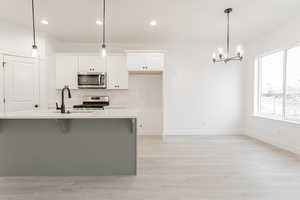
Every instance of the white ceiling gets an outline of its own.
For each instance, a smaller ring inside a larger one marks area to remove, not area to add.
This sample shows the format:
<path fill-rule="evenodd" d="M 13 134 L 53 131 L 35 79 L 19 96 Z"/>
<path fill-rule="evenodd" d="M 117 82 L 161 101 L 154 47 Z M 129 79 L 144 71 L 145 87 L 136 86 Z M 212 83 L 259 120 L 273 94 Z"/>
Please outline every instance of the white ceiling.
<path fill-rule="evenodd" d="M 107 27 L 108 41 L 116 43 L 126 43 L 159 42 L 171 40 L 196 42 L 211 41 L 220 42 L 225 40 L 226 17 L 222 10 L 228 7 L 233 7 L 234 11 L 232 15 L 232 35 L 237 40 L 246 41 L 266 32 L 273 30 L 295 16 L 299 16 L 300 0 L 107 0 L 107 13 L 108 23 Z M 101 16 L 101 11 L 100 11 L 102 0 L 36 0 L 36 13 L 38 21 L 45 18 L 49 21 L 49 25 L 45 26 L 38 23 L 39 30 L 44 31 L 64 41 L 81 42 L 96 42 L 99 38 L 99 26 L 95 25 L 95 20 Z M 10 22 L 31 27 L 31 0 L 0 0 L 1 9 L 0 18 Z M 149 21 L 153 19 L 157 20 L 158 26 L 150 28 Z"/>

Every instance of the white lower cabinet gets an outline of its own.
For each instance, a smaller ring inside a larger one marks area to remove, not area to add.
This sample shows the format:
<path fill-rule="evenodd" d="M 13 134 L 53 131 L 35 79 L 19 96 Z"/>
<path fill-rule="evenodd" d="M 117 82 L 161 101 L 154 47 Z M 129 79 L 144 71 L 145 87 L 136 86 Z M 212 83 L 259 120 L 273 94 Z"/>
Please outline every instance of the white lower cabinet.
<path fill-rule="evenodd" d="M 68 56 L 57 56 L 56 59 L 56 89 L 61 89 L 65 86 L 69 86 L 70 89 L 78 89 L 77 79 L 78 67 L 78 57 L 76 56 L 72 56 L 66 55 Z"/>
<path fill-rule="evenodd" d="M 108 89 L 128 89 L 128 72 L 126 64 L 126 56 L 124 55 L 109 55 L 107 58 L 107 67 L 108 85 Z"/>

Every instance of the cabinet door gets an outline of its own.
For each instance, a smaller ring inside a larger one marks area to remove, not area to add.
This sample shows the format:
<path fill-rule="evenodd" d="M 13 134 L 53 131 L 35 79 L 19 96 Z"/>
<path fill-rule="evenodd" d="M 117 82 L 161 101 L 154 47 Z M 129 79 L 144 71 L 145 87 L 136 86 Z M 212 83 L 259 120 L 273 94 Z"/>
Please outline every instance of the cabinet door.
<path fill-rule="evenodd" d="M 106 72 L 105 62 L 105 58 L 99 55 L 100 56 L 80 56 L 78 57 L 79 69 L 80 72 Z"/>
<path fill-rule="evenodd" d="M 128 53 L 127 56 L 127 66 L 129 71 L 147 72 L 148 70 L 149 72 L 156 71 L 163 71 L 164 67 L 164 54 L 162 53 L 147 53 L 141 52 L 143 53 Z"/>
<path fill-rule="evenodd" d="M 1 64 L 0 69 L 0 113 L 4 112 L 4 101 L 3 103 L 4 95 L 4 68 L 2 67 L 3 61 L 3 57 L 4 56 L 0 55 L 0 60 Z"/>
<path fill-rule="evenodd" d="M 39 110 L 39 66 L 38 61 L 33 59 L 16 57 L 10 56 L 5 56 L 4 60 L 5 60 L 4 74 L 5 84 L 5 110 L 8 112 L 20 111 L 31 110 Z"/>
<path fill-rule="evenodd" d="M 146 66 L 147 58 L 145 53 L 128 53 L 127 56 L 127 65 L 128 71 L 139 71 L 146 70 Z"/>
<path fill-rule="evenodd" d="M 56 87 L 57 89 L 61 89 L 66 85 L 70 87 L 70 89 L 77 89 L 78 87 L 77 81 L 78 65 L 78 57 L 76 56 L 57 56 L 56 59 Z"/>
<path fill-rule="evenodd" d="M 147 53 L 147 60 L 146 62 L 147 70 L 152 71 L 163 71 L 164 67 L 164 54 L 160 53 Z"/>
<path fill-rule="evenodd" d="M 126 57 L 122 55 L 112 55 L 107 57 L 107 61 L 108 81 L 108 89 L 128 89 L 128 71 L 126 65 Z"/>

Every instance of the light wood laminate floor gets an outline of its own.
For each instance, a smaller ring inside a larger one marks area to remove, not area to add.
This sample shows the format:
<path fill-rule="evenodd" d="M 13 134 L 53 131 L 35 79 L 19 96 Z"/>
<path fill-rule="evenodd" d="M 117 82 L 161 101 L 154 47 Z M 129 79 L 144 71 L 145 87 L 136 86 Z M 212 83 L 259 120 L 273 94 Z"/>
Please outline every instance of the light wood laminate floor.
<path fill-rule="evenodd" d="M 173 136 L 162 142 L 158 137 L 147 137 L 139 138 L 138 145 L 139 156 L 138 161 L 138 176 L 134 177 L 20 177 L 0 178 L 0 200 L 202 200 L 275 200 L 280 199 L 289 200 L 300 199 L 300 158 L 296 155 L 257 141 L 244 136 L 207 136 L 187 137 Z"/>

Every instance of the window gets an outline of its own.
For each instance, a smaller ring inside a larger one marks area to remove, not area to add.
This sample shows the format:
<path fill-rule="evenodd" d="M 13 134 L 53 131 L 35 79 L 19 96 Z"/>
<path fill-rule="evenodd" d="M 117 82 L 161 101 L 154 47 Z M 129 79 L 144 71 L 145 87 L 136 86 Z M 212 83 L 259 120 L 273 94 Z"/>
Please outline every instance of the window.
<path fill-rule="evenodd" d="M 294 48 L 281 50 L 274 53 L 259 57 L 258 60 L 258 92 L 257 90 L 258 97 L 257 114 L 267 117 L 285 120 L 298 121 L 300 122 L 300 59 L 300 46 Z"/>
<path fill-rule="evenodd" d="M 299 120 L 300 122 L 300 59 L 299 61 L 300 55 L 300 47 L 296 47 L 296 48 L 289 49 L 287 52 L 287 67 L 286 72 L 287 76 L 286 80 L 287 84 L 286 93 L 286 111 L 285 115 L 286 119 L 291 120 Z"/>
<path fill-rule="evenodd" d="M 261 90 L 260 97 L 260 112 L 261 114 L 278 116 L 282 116 L 283 106 L 282 104 L 283 102 L 283 53 L 281 50 L 280 52 L 275 53 L 261 58 L 261 77 L 260 92 Z"/>

